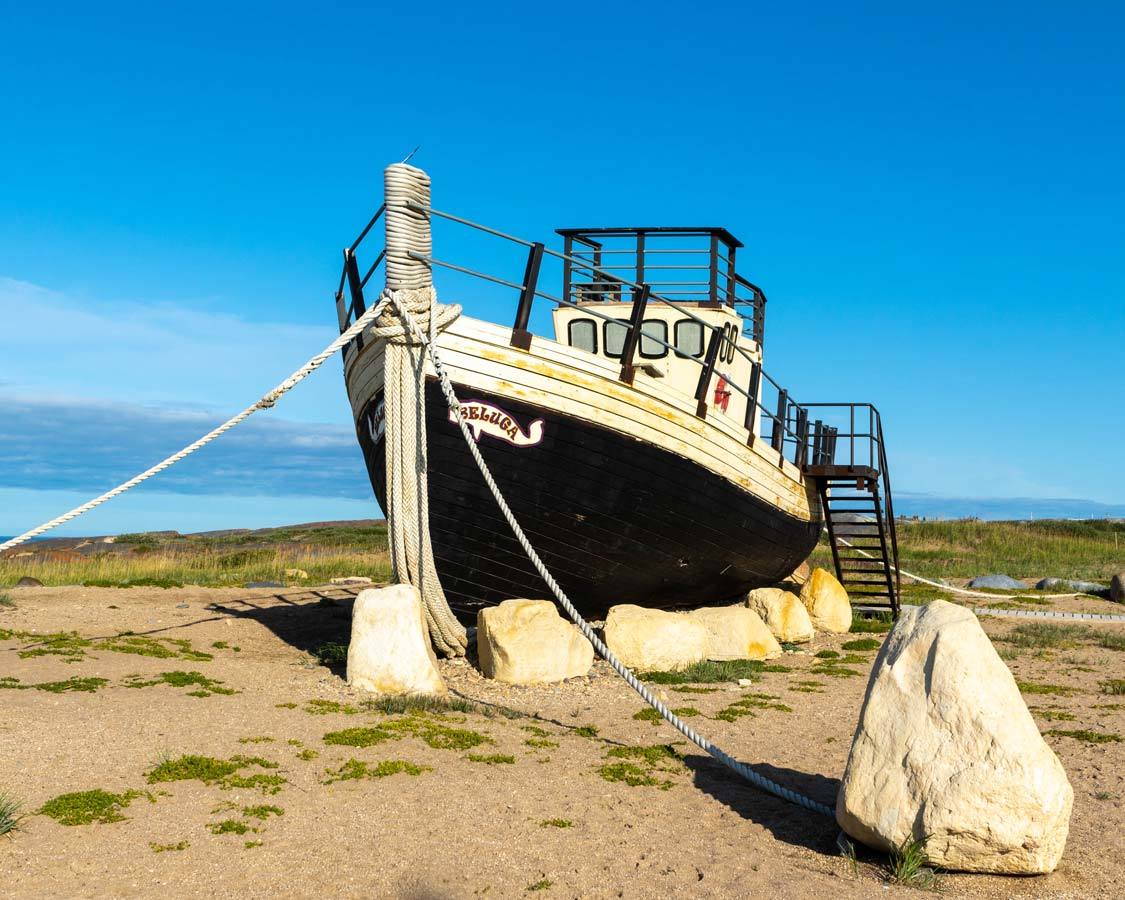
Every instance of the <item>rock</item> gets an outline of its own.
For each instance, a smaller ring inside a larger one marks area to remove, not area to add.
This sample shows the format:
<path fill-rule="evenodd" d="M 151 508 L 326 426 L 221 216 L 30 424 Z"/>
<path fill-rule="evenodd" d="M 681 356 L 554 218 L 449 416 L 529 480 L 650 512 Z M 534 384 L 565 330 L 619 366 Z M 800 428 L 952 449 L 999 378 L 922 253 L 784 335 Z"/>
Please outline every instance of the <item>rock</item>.
<path fill-rule="evenodd" d="M 332 585 L 348 586 L 361 585 L 369 585 L 373 584 L 373 580 L 369 577 L 363 576 L 347 576 L 345 577 L 337 577 L 329 580 Z"/>
<path fill-rule="evenodd" d="M 1041 737 L 1012 677 L 971 610 L 938 599 L 923 607 L 905 608 L 885 642 L 874 664 L 837 801 L 836 819 L 846 833 L 877 850 L 889 851 L 908 838 L 926 839 L 925 851 L 933 865 L 952 870 L 1022 874 L 1053 872 L 1063 851 L 1074 794 L 1060 762 Z"/>
<path fill-rule="evenodd" d="M 1048 577 L 1042 579 L 1035 584 L 1035 589 L 1040 590 L 1049 590 L 1064 586 L 1065 583 L 1062 578 Z"/>
<path fill-rule="evenodd" d="M 1072 580 L 1049 577 L 1043 579 L 1036 583 L 1035 588 L 1039 590 L 1047 590 L 1070 591 L 1089 594 L 1105 598 L 1110 598 L 1110 589 L 1100 584 L 1077 580 Z"/>
<path fill-rule="evenodd" d="M 261 581 L 257 582 L 252 582 L 245 585 L 246 588 L 282 588 L 286 586 L 283 583 L 274 581 Z"/>
<path fill-rule="evenodd" d="M 825 569 L 818 568 L 813 571 L 801 591 L 800 599 L 808 612 L 813 628 L 819 631 L 840 634 L 849 633 L 852 622 L 852 612 L 847 592 L 837 579 Z"/>
<path fill-rule="evenodd" d="M 757 613 L 744 606 L 728 606 L 724 607 L 705 607 L 689 612 L 689 617 L 703 625 L 708 630 L 708 644 L 704 654 L 706 659 L 719 661 L 748 659 L 753 660 L 764 660 L 779 657 L 782 653 L 780 645 Z"/>
<path fill-rule="evenodd" d="M 752 686 L 753 682 L 750 678 L 738 678 L 737 684 L 742 687 Z"/>
<path fill-rule="evenodd" d="M 309 576 L 307 572 L 301 569 L 293 568 L 285 569 L 285 577 L 290 578 L 303 579 L 307 579 Z"/>
<path fill-rule="evenodd" d="M 585 676 L 593 665 L 594 653 L 592 645 L 575 626 L 561 617 L 554 603 L 546 600 L 508 599 L 496 606 L 483 609 L 478 613 L 476 643 L 480 668 L 485 676 L 505 683 L 526 685 L 555 682 L 574 677 Z"/>
<path fill-rule="evenodd" d="M 1113 576 L 1110 583 L 1109 594 L 1109 598 L 1113 601 L 1119 603 L 1125 603 L 1125 572 L 1121 572 Z"/>
<path fill-rule="evenodd" d="M 33 577 L 27 576 L 22 577 L 16 582 L 15 587 L 40 587 L 44 584 L 39 580 Z"/>
<path fill-rule="evenodd" d="M 790 592 L 775 588 L 759 588 L 749 592 L 746 601 L 746 606 L 758 614 L 778 641 L 792 643 L 803 643 L 811 640 L 814 632 L 807 610 L 798 597 Z"/>
<path fill-rule="evenodd" d="M 989 575 L 978 576 L 969 581 L 967 587 L 974 588 L 1020 590 L 1027 590 L 1027 584 L 1003 574 L 987 574 Z"/>
<path fill-rule="evenodd" d="M 643 608 L 635 605 L 619 605 L 611 608 L 607 615 L 604 630 L 606 646 L 627 666 L 642 671 L 661 671 L 682 669 L 705 659 L 709 641 L 709 630 L 699 622 L 683 614 Z"/>
<path fill-rule="evenodd" d="M 420 595 L 411 585 L 398 584 L 382 588 L 361 590 L 353 605 L 351 636 L 347 658 L 347 682 L 354 687 L 379 694 L 447 694 L 447 688 L 438 671 L 435 657 L 428 638 Z"/>

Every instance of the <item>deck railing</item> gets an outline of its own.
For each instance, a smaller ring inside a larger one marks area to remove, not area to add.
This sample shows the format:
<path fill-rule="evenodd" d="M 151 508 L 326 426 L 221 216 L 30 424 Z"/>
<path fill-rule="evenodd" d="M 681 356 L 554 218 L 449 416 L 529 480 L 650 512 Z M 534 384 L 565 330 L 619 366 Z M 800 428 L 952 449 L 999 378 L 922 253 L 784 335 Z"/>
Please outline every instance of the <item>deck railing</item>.
<path fill-rule="evenodd" d="M 523 277 L 516 282 L 432 256 L 410 253 L 417 260 L 495 284 L 518 292 L 511 342 L 513 346 L 528 350 L 531 340 L 529 325 L 535 298 L 583 310 L 583 314 L 627 328 L 621 359 L 620 379 L 629 384 L 635 379 L 635 353 L 642 335 L 642 325 L 648 304 L 663 304 L 698 322 L 709 335 L 702 358 L 689 355 L 657 336 L 644 331 L 643 338 L 701 366 L 695 394 L 697 416 L 705 418 L 708 412 L 708 395 L 720 357 L 741 354 L 751 365 L 746 385 L 728 382 L 727 387 L 747 398 L 744 426 L 748 445 L 765 438 L 778 453 L 779 466 L 787 459 L 803 470 L 810 465 L 832 465 L 844 443 L 850 464 L 870 466 L 885 478 L 888 511 L 893 524 L 885 451 L 878 411 L 869 404 L 800 404 L 742 347 L 732 341 L 723 327 L 706 321 L 683 303 L 684 295 L 654 290 L 654 284 L 616 275 L 606 260 L 613 247 L 592 247 L 594 230 L 563 229 L 564 248 L 561 252 L 444 211 L 412 205 L 416 210 L 527 248 Z M 351 246 L 344 250 L 344 263 L 335 300 L 341 333 L 367 308 L 363 289 L 386 255 L 382 249 L 362 277 L 356 252 L 384 211 L 381 206 Z M 699 284 L 709 293 L 721 282 L 727 285 L 718 294 L 720 303 L 740 304 L 739 284 L 746 287 L 752 309 L 751 328 L 760 344 L 766 299 L 764 293 L 726 267 Z M 605 229 L 602 237 L 629 237 L 635 241 L 630 274 L 652 274 L 655 266 L 648 255 L 651 238 L 659 229 Z M 628 323 L 595 309 L 581 292 L 595 290 L 598 285 L 634 303 Z M 563 288 L 560 297 L 542 290 L 538 281 L 545 256 L 563 264 Z M 733 266 L 735 247 L 727 245 L 720 229 L 667 229 L 662 237 L 706 234 Z M 810 419 L 813 408 L 818 415 L 831 409 L 848 411 L 846 420 L 831 422 L 828 417 Z M 857 415 L 858 410 L 867 410 L 866 431 Z M 644 258 L 638 270 L 636 256 L 638 248 Z M 345 303 L 344 285 L 351 300 Z"/>

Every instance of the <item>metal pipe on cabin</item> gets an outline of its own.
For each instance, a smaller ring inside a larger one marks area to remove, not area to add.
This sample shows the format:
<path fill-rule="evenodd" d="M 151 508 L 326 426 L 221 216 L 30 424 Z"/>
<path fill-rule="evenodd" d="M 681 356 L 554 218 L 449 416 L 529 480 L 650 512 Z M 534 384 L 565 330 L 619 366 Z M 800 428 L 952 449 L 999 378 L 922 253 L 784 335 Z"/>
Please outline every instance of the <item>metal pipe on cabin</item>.
<path fill-rule="evenodd" d="M 744 424 L 748 431 L 747 444 L 752 447 L 756 441 L 755 429 L 761 378 L 761 364 L 756 361 L 751 361 L 751 373 L 748 389 L 747 404 L 744 419 Z"/>
<path fill-rule="evenodd" d="M 650 290 L 648 284 L 642 284 L 639 294 L 635 296 L 630 319 L 629 329 L 622 352 L 622 365 L 620 375 L 620 380 L 629 384 L 633 383 L 635 375 L 634 359 L 641 337 L 644 318 L 649 297 Z"/>
<path fill-rule="evenodd" d="M 704 359 L 704 367 L 698 382 L 695 396 L 697 400 L 697 408 L 696 415 L 701 418 L 705 418 L 707 413 L 707 403 L 706 398 L 715 369 L 719 349 L 722 338 L 722 329 L 713 328 Z"/>

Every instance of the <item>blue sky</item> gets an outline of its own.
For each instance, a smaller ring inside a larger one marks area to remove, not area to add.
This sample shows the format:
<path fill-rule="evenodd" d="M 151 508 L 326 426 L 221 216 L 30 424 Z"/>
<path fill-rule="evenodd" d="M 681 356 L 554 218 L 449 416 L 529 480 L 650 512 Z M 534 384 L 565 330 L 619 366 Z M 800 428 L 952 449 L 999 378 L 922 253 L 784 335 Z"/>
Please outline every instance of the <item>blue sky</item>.
<path fill-rule="evenodd" d="M 1122 4 L 946 4 L 916 11 L 899 4 L 646 4 L 570 8 L 516 4 L 314 5 L 5 5 L 0 16 L 0 419 L 0 533 L 16 533 L 142 468 L 258 396 L 333 338 L 339 254 L 380 200 L 382 167 L 422 145 L 414 161 L 433 175 L 435 204 L 522 236 L 548 239 L 558 225 L 715 223 L 745 241 L 739 267 L 768 291 L 766 368 L 800 400 L 868 399 L 883 410 L 896 486 L 933 498 L 1083 498 L 1125 505 L 1122 335 L 1125 331 L 1125 66 Z M 72 525 L 71 532 L 239 526 L 376 514 L 350 427 L 338 365 L 334 360 L 240 438 Z M 522 263 L 508 251 L 438 229 L 438 254 L 518 279 Z M 507 322 L 509 295 L 438 277 L 442 299 L 465 300 L 470 313 Z"/>

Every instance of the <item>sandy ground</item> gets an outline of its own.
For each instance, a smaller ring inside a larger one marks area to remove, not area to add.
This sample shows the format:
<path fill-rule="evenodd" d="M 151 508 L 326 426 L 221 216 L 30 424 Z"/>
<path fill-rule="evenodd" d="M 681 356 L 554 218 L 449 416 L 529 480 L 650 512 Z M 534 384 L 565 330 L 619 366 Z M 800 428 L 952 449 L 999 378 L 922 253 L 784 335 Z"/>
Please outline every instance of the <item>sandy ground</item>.
<path fill-rule="evenodd" d="M 515 756 L 514 765 L 468 761 L 465 750 L 432 749 L 416 736 L 363 748 L 325 744 L 325 733 L 387 720 L 375 712 L 309 714 L 308 700 L 360 701 L 336 671 L 315 664 L 307 651 L 327 640 L 346 642 L 351 605 L 347 591 L 273 593 L 231 589 L 121 590 L 76 588 L 11 589 L 17 608 L 0 611 L 0 629 L 105 637 L 128 631 L 156 638 L 186 639 L 213 660 L 161 659 L 96 649 L 71 664 L 55 654 L 19 658 L 27 639 L 0 641 L 0 675 L 32 685 L 78 677 L 104 677 L 110 683 L 93 693 L 0 689 L 0 788 L 21 800 L 26 816 L 12 836 L 0 840 L 0 895 L 18 897 L 240 896 L 457 897 L 542 895 L 560 897 L 863 897 L 914 894 L 913 889 L 886 885 L 882 858 L 861 852 L 857 868 L 837 851 L 835 822 L 774 799 L 744 784 L 685 743 L 685 761 L 658 775 L 673 783 L 668 790 L 607 781 L 598 774 L 611 747 L 676 742 L 672 729 L 631 718 L 643 703 L 601 662 L 591 677 L 545 688 L 511 688 L 488 682 L 466 663 L 441 665 L 453 692 L 483 703 L 507 706 L 527 715 L 518 719 L 470 715 L 453 727 L 477 730 L 493 740 L 473 752 Z M 813 651 L 838 647 L 846 638 L 819 636 L 807 651 L 784 656 L 789 673 L 762 673 L 751 688 L 721 684 L 714 693 L 666 693 L 675 704 L 699 709 L 692 723 L 726 749 L 773 778 L 831 805 L 867 679 L 812 676 Z M 1069 844 L 1057 873 L 1033 878 L 944 875 L 944 892 L 954 897 L 1118 897 L 1125 880 L 1125 743 L 1092 744 L 1051 736 L 1076 792 Z M 1098 693 L 1098 681 L 1125 675 L 1125 654 L 1087 646 L 1043 654 L 1030 649 L 1009 663 L 1019 680 L 1064 685 L 1075 693 L 1027 696 L 1041 726 L 1125 733 L 1125 699 Z M 145 774 L 163 757 L 189 753 L 226 758 L 242 753 L 271 759 L 286 782 L 277 794 L 184 781 L 149 785 Z M 94 789 L 159 792 L 133 800 L 121 822 L 66 827 L 34 811 L 57 794 Z M 195 670 L 240 692 L 197 697 L 169 684 L 130 689 L 126 678 Z M 322 783 L 351 757 L 369 763 L 398 758 L 430 768 L 421 774 Z M 749 691 L 773 694 L 793 710 L 764 709 L 732 723 L 708 718 Z M 232 817 L 258 832 L 213 834 L 207 825 Z M 241 807 L 270 804 L 285 810 L 263 821 L 241 815 Z M 1004 634 L 1020 621 L 985 619 L 990 635 Z M 1042 711 L 1071 713 L 1074 721 L 1046 721 Z M 592 723 L 598 737 L 578 736 L 574 728 Z M 799 691 L 801 681 L 822 683 L 818 693 Z M 151 845 L 181 845 L 186 849 L 155 852 Z M 541 824 L 566 819 L 570 827 Z"/>

